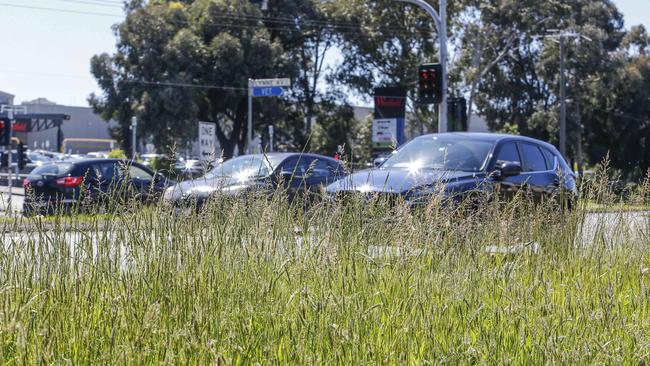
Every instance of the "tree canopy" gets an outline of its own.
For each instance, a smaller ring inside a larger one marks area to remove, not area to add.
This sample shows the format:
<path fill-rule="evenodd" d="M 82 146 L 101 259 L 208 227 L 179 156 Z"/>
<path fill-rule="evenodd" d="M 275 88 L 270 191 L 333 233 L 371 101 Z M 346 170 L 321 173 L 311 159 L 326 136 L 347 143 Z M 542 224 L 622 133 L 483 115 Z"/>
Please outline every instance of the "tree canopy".
<path fill-rule="evenodd" d="M 286 149 L 302 149 L 307 143 L 310 150 L 330 154 L 341 144 L 358 145 L 367 141 L 367 125 L 356 123 L 347 103 L 352 98 L 368 100 L 375 86 L 400 85 L 410 87 L 408 109 L 425 126 L 436 126 L 436 112 L 418 103 L 414 93 L 419 63 L 437 61 L 437 31 L 423 10 L 400 2 L 348 0 L 321 1 L 268 0 L 268 11 L 246 0 L 131 0 L 125 5 L 126 21 L 116 25 L 117 52 L 98 55 L 91 60 L 91 69 L 102 90 L 102 95 L 92 95 L 89 102 L 106 118 L 120 122 L 115 132 L 127 149 L 130 118 L 135 115 L 142 121 L 142 135 L 152 139 L 158 148 L 193 140 L 198 119 L 218 122 L 217 137 L 228 157 L 246 141 L 246 90 L 248 78 L 291 77 L 293 84 L 287 97 L 255 100 L 254 115 L 255 131 L 266 131 L 266 126 L 274 125 L 279 145 Z M 450 63 L 449 94 L 468 97 L 474 113 L 482 115 L 494 131 L 509 130 L 557 143 L 559 112 L 559 48 L 556 38 L 547 36 L 555 30 L 575 34 L 566 39 L 568 155 L 575 160 L 580 142 L 586 160 L 594 164 L 609 153 L 612 165 L 628 172 L 641 173 L 650 167 L 650 94 L 650 37 L 642 26 L 625 27 L 623 17 L 611 0 L 545 0 L 461 0 L 448 3 Z"/>

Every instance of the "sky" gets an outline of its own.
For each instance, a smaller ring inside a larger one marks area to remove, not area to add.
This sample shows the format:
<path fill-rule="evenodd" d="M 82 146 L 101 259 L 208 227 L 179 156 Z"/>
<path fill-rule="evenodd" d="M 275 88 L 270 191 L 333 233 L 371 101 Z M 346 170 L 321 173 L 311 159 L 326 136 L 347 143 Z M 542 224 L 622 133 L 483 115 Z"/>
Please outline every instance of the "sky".
<path fill-rule="evenodd" d="M 4 51 L 0 53 L 0 90 L 14 94 L 16 103 L 43 97 L 59 104 L 77 106 L 87 106 L 87 98 L 92 92 L 101 93 L 90 73 L 89 60 L 93 55 L 105 52 L 114 53 L 116 39 L 111 26 L 121 21 L 124 17 L 120 7 L 121 0 L 0 0 L 0 37 Z M 650 30 L 650 0 L 614 0 L 620 11 L 624 14 L 627 27 L 637 24 L 643 24 Z"/>

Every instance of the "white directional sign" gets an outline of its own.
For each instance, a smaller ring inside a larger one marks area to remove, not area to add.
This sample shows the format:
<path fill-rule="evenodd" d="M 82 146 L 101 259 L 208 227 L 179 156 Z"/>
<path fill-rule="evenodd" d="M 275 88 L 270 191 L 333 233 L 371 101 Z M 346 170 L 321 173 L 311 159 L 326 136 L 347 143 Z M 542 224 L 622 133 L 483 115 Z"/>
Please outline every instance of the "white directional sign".
<path fill-rule="evenodd" d="M 396 138 L 397 134 L 397 119 L 374 119 L 372 126 L 372 143 L 375 148 L 387 148 L 395 145 Z"/>
<path fill-rule="evenodd" d="M 253 79 L 252 82 L 252 86 L 255 87 L 287 87 L 291 85 L 291 82 L 289 78 L 277 78 L 275 79 Z"/>
<path fill-rule="evenodd" d="M 202 160 L 215 159 L 216 137 L 216 124 L 209 122 L 203 122 L 199 121 L 199 138 L 200 156 Z"/>

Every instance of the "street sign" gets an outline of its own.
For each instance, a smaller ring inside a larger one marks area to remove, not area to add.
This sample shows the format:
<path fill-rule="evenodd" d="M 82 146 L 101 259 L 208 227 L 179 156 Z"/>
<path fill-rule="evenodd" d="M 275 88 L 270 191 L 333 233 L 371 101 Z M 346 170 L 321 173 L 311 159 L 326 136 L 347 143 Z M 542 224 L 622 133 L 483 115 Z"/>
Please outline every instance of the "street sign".
<path fill-rule="evenodd" d="M 372 140 L 373 148 L 389 148 L 397 146 L 397 130 L 398 128 L 397 119 L 393 118 L 394 119 L 374 119 L 372 126 Z"/>
<path fill-rule="evenodd" d="M 252 87 L 287 87 L 291 85 L 291 82 L 289 78 L 277 78 L 273 79 L 253 79 L 252 82 Z"/>
<path fill-rule="evenodd" d="M 288 78 L 277 78 L 275 79 L 248 79 L 248 95 L 247 137 L 246 152 L 249 153 L 252 151 L 253 127 L 252 115 L 253 103 L 253 97 L 265 97 L 280 96 L 284 93 L 284 88 L 291 86 L 291 80 Z"/>
<path fill-rule="evenodd" d="M 215 155 L 216 141 L 216 124 L 209 122 L 203 122 L 199 121 L 199 140 L 200 154 L 201 160 L 212 160 L 216 159 Z"/>
<path fill-rule="evenodd" d="M 284 91 L 284 87 L 275 86 L 273 87 L 254 87 L 252 91 L 252 96 L 255 97 L 264 97 L 281 96 Z"/>

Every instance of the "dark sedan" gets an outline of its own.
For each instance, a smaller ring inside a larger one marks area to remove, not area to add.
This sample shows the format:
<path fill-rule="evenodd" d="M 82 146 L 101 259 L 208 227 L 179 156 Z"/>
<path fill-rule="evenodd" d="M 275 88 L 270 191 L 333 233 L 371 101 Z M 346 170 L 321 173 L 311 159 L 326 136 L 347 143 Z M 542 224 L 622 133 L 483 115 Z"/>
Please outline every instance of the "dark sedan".
<path fill-rule="evenodd" d="M 43 165 L 34 169 L 23 182 L 26 194 L 23 206 L 23 214 L 27 216 L 35 214 L 44 214 L 53 213 L 60 209 L 68 213 L 72 207 L 80 207 L 81 200 L 90 207 L 99 202 L 117 198 L 126 200 L 133 199 L 144 201 L 149 201 L 159 197 L 167 186 L 174 183 L 144 166 L 135 162 L 118 159 L 85 159 L 72 161 L 59 162 Z"/>
<path fill-rule="evenodd" d="M 558 197 L 565 192 L 570 204 L 576 193 L 575 176 L 560 153 L 550 144 L 528 137 L 500 134 L 478 133 L 445 133 L 420 136 L 396 150 L 378 167 L 353 174 L 328 186 L 326 191 L 333 197 L 349 194 L 368 196 L 379 195 L 391 197 L 402 197 L 409 205 L 418 206 L 428 203 L 433 195 L 441 195 L 446 199 L 460 200 L 472 192 L 496 192 L 503 198 L 509 198 L 521 190 L 537 199 L 544 197 Z"/>
<path fill-rule="evenodd" d="M 320 155 L 301 153 L 270 153 L 239 156 L 219 164 L 202 177 L 180 183 L 167 189 L 164 196 L 165 201 L 173 204 L 196 203 L 200 206 L 209 198 L 217 196 L 238 196 L 252 192 L 270 193 L 279 188 L 285 188 L 290 198 L 307 191 L 316 191 L 339 179 L 345 175 L 345 170 L 340 161 Z"/>

